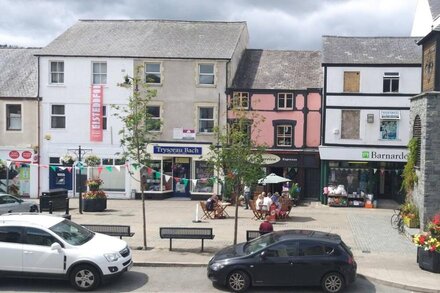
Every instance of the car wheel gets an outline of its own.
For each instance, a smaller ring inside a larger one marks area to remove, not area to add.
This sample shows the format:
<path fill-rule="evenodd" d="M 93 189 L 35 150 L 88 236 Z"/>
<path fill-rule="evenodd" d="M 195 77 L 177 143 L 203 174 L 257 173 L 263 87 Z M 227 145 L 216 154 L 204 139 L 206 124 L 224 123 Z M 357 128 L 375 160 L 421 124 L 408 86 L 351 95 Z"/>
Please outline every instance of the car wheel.
<path fill-rule="evenodd" d="M 341 274 L 340 274 L 336 272 L 326 274 L 322 280 L 321 285 L 324 292 L 329 292 L 333 293 L 340 292 L 344 289 L 345 285 L 345 281 Z"/>
<path fill-rule="evenodd" d="M 246 272 L 242 271 L 234 271 L 228 276 L 227 280 L 227 284 L 228 288 L 235 292 L 243 292 L 247 290 L 250 284 L 250 278 Z"/>
<path fill-rule="evenodd" d="M 98 272 L 93 266 L 87 265 L 79 265 L 74 268 L 71 272 L 70 277 L 70 282 L 74 288 L 80 291 L 90 291 L 95 289 L 99 285 L 100 281 L 100 277 Z"/>

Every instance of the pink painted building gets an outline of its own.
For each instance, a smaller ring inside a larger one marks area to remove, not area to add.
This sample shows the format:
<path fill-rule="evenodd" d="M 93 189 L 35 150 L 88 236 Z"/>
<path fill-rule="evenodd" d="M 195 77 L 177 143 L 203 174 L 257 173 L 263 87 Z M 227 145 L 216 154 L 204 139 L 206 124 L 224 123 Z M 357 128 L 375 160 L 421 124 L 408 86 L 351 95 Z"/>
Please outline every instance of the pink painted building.
<path fill-rule="evenodd" d="M 252 139 L 260 145 L 265 145 L 267 150 L 265 167 L 267 174 L 274 173 L 278 175 L 290 178 L 301 186 L 301 197 L 320 198 L 320 164 L 318 148 L 320 144 L 321 130 L 322 100 L 321 94 L 322 82 L 321 53 L 317 51 L 280 51 L 251 49 L 246 51 L 242 59 L 235 77 L 232 87 L 228 89 L 229 106 L 228 111 L 228 120 L 234 119 L 232 106 L 249 111 L 249 116 L 254 115 L 262 117 L 264 119 L 254 119 L 252 134 Z M 281 192 L 282 188 L 281 183 L 275 190 Z M 260 121 L 257 127 L 255 121 Z"/>

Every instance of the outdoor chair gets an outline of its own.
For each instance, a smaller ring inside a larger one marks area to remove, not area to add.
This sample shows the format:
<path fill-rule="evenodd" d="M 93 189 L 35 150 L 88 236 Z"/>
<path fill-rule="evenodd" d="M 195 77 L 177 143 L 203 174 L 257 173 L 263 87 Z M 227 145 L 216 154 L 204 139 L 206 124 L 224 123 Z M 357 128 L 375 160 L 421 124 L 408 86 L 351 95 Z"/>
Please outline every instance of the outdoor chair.
<path fill-rule="evenodd" d="M 290 198 L 280 198 L 281 207 L 281 211 L 283 211 L 284 212 L 282 218 L 288 218 L 292 207 L 292 202 Z"/>
<path fill-rule="evenodd" d="M 206 204 L 206 202 L 204 201 L 200 201 L 200 205 L 204 214 L 202 217 L 202 219 L 214 219 L 214 210 L 211 211 L 207 209 Z"/>
<path fill-rule="evenodd" d="M 254 217 L 252 219 L 258 220 L 262 219 L 262 215 L 263 216 L 261 212 L 260 211 L 256 209 L 255 201 L 251 200 L 249 200 L 249 206 L 251 209 L 254 215 Z"/>

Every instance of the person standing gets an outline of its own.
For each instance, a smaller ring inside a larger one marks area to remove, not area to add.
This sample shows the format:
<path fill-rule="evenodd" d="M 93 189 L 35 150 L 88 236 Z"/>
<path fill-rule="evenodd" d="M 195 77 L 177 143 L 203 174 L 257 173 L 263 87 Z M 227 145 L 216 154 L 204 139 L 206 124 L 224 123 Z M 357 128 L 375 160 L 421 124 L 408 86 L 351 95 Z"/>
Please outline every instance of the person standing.
<path fill-rule="evenodd" d="M 250 187 L 246 184 L 244 187 L 243 191 L 244 193 L 245 208 L 243 209 L 248 209 L 249 207 L 249 202 L 251 194 L 251 192 Z"/>
<path fill-rule="evenodd" d="M 265 217 L 265 221 L 264 221 L 260 224 L 259 229 L 260 235 L 263 235 L 268 233 L 273 232 L 273 226 L 271 222 L 270 224 L 270 216 L 268 215 Z"/>

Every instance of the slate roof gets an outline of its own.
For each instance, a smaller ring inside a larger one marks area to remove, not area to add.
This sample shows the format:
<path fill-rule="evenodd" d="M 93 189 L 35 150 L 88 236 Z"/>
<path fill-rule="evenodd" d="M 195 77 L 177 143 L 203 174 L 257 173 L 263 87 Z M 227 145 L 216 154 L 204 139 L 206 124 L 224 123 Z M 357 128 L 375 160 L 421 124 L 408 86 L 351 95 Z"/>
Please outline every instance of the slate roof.
<path fill-rule="evenodd" d="M 38 93 L 38 59 L 34 56 L 40 49 L 0 49 L 0 97 L 22 98 L 25 97 L 37 97 Z"/>
<path fill-rule="evenodd" d="M 247 30 L 246 22 L 218 22 L 196 21 L 152 20 L 80 20 L 40 51 L 40 55 L 53 56 L 89 56 L 112 57 L 140 57 L 163 58 L 182 58 L 227 59 L 231 58 L 242 33 Z"/>
<path fill-rule="evenodd" d="M 435 20 L 440 13 L 440 1 L 438 0 L 428 0 L 432 17 L 432 20 Z"/>
<path fill-rule="evenodd" d="M 248 49 L 245 53 L 241 60 L 232 85 L 232 89 L 273 89 L 296 90 L 304 90 L 308 88 L 322 88 L 321 52 L 317 51 L 288 51 L 270 50 Z"/>
<path fill-rule="evenodd" d="M 422 48 L 417 45 L 416 41 L 420 40 L 420 37 L 416 38 L 412 37 L 354 37 L 332 36 L 323 36 L 323 64 L 421 64 L 422 58 Z"/>

